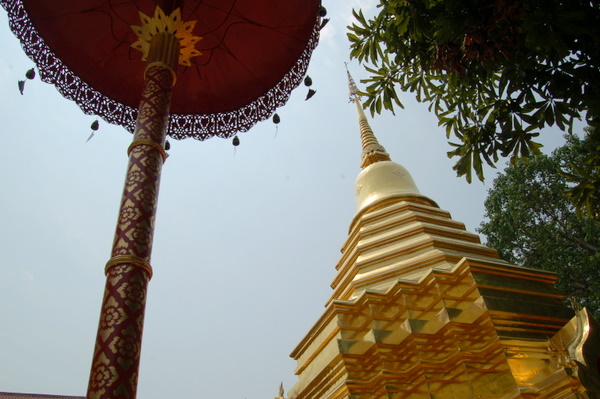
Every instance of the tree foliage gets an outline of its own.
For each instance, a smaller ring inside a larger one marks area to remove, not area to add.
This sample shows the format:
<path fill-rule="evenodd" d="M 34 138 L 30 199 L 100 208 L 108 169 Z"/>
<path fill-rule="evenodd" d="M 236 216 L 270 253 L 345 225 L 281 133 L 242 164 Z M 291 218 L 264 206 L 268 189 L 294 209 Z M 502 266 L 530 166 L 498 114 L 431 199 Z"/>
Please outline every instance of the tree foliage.
<path fill-rule="evenodd" d="M 373 114 L 403 106 L 396 89 L 414 93 L 419 102 L 428 102 L 455 148 L 447 154 L 458 159 L 454 167 L 458 174 L 471 181 L 473 172 L 483 181 L 483 162 L 493 166 L 501 156 L 510 157 L 512 162 L 540 153 L 540 145 L 535 141 L 541 128 L 555 125 L 566 132 L 572 130 L 574 120 L 585 114 L 590 124 L 595 124 L 600 113 L 600 7 L 596 1 L 563 0 L 380 0 L 379 14 L 368 20 L 361 11 L 354 11 L 356 22 L 349 27 L 348 37 L 351 43 L 351 56 L 365 64 L 371 78 L 365 79 L 367 99 L 365 105 Z M 590 162 L 600 164 L 600 154 Z"/>
<path fill-rule="evenodd" d="M 595 220 L 584 215 L 577 217 L 573 204 L 563 195 L 569 184 L 566 176 L 560 169 L 572 172 L 571 165 L 581 164 L 588 153 L 590 143 L 589 139 L 582 140 L 570 135 L 566 145 L 554 151 L 552 156 L 533 155 L 528 162 L 520 161 L 509 167 L 495 179 L 485 203 L 487 221 L 482 223 L 478 231 L 486 236 L 488 245 L 498 250 L 503 259 L 525 267 L 549 270 L 560 274 L 558 286 L 567 296 L 575 298 L 599 317 L 600 314 L 600 224 Z"/>
<path fill-rule="evenodd" d="M 562 172 L 569 182 L 575 184 L 567 190 L 566 195 L 575 206 L 577 215 L 581 217 L 586 216 L 600 220 L 600 127 L 593 127 L 587 130 L 589 131 L 586 148 L 582 150 L 582 156 L 576 161 L 569 162 L 569 169 Z"/>

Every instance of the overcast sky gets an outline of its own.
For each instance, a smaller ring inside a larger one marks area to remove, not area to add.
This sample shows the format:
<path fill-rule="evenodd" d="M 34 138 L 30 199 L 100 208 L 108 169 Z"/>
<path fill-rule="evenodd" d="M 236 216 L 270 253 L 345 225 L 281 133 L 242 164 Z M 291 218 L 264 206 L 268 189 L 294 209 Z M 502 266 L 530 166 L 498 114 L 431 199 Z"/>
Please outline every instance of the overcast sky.
<path fill-rule="evenodd" d="M 287 391 L 296 381 L 291 351 L 322 313 L 348 226 L 355 213 L 354 180 L 359 172 L 360 144 L 354 105 L 348 103 L 344 61 L 348 61 L 349 47 L 345 34 L 353 7 L 363 7 L 367 14 L 374 12 L 371 0 L 326 0 L 330 19 L 308 70 L 318 94 L 305 103 L 306 87 L 298 87 L 288 104 L 277 112 L 281 117 L 278 132 L 269 120 L 240 135 L 241 143 L 236 152 L 229 139 L 171 141 L 171 153 L 163 169 L 152 264 L 155 272 L 149 287 L 138 394 L 141 399 L 184 397 L 235 399 L 273 398 L 282 380 Z M 18 93 L 17 83 L 34 64 L 26 58 L 7 25 L 6 12 L 0 12 L 0 106 L 2 150 L 0 157 L 0 391 L 74 395 L 85 395 L 104 284 L 104 265 L 109 259 L 131 137 L 124 129 L 103 123 L 95 137 L 86 144 L 94 117 L 83 114 L 75 104 L 61 97 L 54 87 L 37 80 L 27 82 L 24 97 Z M 414 103 L 410 94 L 401 95 L 407 110 L 375 117 L 370 125 L 393 158 L 409 170 L 421 191 L 473 231 L 483 219 L 483 202 L 490 182 L 468 184 L 453 173 L 445 133 L 424 105 Z M 545 133 L 549 149 L 561 142 L 561 132 Z M 355 60 L 349 65 L 357 81 L 365 75 Z"/>

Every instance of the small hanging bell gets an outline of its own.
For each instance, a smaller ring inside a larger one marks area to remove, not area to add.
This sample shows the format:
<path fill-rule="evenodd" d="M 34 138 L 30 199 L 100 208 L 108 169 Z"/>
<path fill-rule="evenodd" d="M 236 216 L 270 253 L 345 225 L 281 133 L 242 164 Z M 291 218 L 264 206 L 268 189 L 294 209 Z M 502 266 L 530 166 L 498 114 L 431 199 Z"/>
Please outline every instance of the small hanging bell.
<path fill-rule="evenodd" d="M 321 6 L 320 5 L 318 15 L 321 17 L 325 17 L 327 15 L 327 11 L 325 7 Z"/>
<path fill-rule="evenodd" d="M 313 83 L 311 77 L 307 75 L 304 80 L 304 82 L 305 86 L 310 87 L 312 84 Z"/>
<path fill-rule="evenodd" d="M 94 135 L 95 133 L 99 128 L 99 121 L 96 119 L 97 120 L 93 121 L 90 127 L 91 127 L 92 131 L 90 135 L 86 141 L 86 143 L 90 141 Z"/>
<path fill-rule="evenodd" d="M 26 79 L 30 80 L 34 79 L 36 75 L 35 70 L 36 69 L 32 68 L 28 70 L 25 75 Z M 23 95 L 25 86 L 25 80 L 21 80 L 19 81 L 18 82 L 18 86 L 20 94 Z"/>
<path fill-rule="evenodd" d="M 316 94 L 316 91 L 312 89 L 309 89 L 309 90 L 305 99 L 305 101 L 308 100 Z"/>
<path fill-rule="evenodd" d="M 279 115 L 276 112 L 273 116 L 272 120 L 273 122 L 276 126 L 276 130 L 275 137 L 277 137 L 278 129 L 278 124 L 279 124 L 281 120 Z"/>
<path fill-rule="evenodd" d="M 165 151 L 169 151 L 171 146 L 170 147 L 170 143 L 167 139 L 167 141 L 165 141 L 165 146 L 164 144 Z"/>
<path fill-rule="evenodd" d="M 232 143 L 234 147 L 234 158 L 235 158 L 237 151 L 237 146 L 239 146 L 240 142 L 240 141 L 237 135 L 233 137 Z"/>

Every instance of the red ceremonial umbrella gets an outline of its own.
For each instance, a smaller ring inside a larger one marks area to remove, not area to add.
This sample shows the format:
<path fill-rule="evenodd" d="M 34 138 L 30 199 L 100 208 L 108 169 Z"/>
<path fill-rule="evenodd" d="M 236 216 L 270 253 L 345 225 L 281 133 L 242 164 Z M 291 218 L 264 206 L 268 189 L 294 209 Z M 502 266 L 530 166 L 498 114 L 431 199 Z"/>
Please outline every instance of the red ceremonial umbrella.
<path fill-rule="evenodd" d="M 136 392 L 147 285 L 152 275 L 150 260 L 161 167 L 166 158 L 165 145 L 166 134 L 178 139 L 189 137 L 203 140 L 212 136 L 230 137 L 269 117 L 286 102 L 291 92 L 303 79 L 312 51 L 317 44 L 319 28 L 324 11 L 319 0 L 66 0 L 59 1 L 30 0 L 0 0 L 9 15 L 11 29 L 20 40 L 26 53 L 35 63 L 43 80 L 56 86 L 64 96 L 76 102 L 85 113 L 94 114 L 134 132 L 133 141 L 128 149 L 129 161 L 111 257 L 105 268 L 107 279 L 87 394 L 88 398 L 135 398 Z"/>
<path fill-rule="evenodd" d="M 255 123 L 265 119 L 286 102 L 292 89 L 301 82 L 318 39 L 317 22 L 320 0 L 185 0 L 180 8 L 182 21 L 195 21 L 192 34 L 201 38 L 194 47 L 203 54 L 191 58 L 189 66 L 179 65 L 177 69 L 177 83 L 174 87 L 167 134 L 178 139 L 192 137 L 203 140 L 212 136 L 230 137 L 239 131 L 246 131 Z M 26 53 L 37 64 L 42 80 L 56 85 L 62 95 L 77 102 L 85 113 L 98 115 L 111 123 L 121 125 L 133 132 L 143 83 L 142 53 L 130 46 L 138 40 L 131 26 L 140 26 L 140 12 L 153 17 L 156 2 L 152 0 L 122 1 L 63 0 L 59 2 L 24 0 L 0 0 L 1 5 L 8 11 L 11 29 L 20 40 Z"/>

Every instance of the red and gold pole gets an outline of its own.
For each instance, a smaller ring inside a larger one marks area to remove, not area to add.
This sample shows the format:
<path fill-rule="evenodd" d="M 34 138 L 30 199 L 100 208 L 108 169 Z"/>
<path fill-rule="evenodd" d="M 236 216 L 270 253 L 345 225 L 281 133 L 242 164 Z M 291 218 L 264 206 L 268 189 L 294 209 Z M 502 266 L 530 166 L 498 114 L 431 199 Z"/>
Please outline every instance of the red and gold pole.
<path fill-rule="evenodd" d="M 166 157 L 164 146 L 172 90 L 175 80 L 175 71 L 179 55 L 179 41 L 172 33 L 161 33 L 152 37 L 145 75 L 145 82 L 138 113 L 133 141 L 128 150 L 129 161 L 111 258 L 107 263 L 105 271 L 107 277 L 87 394 L 87 399 L 134 399 L 136 395 L 147 287 L 152 274 L 150 262 L 161 169 Z"/>

